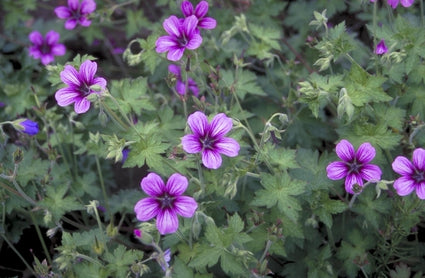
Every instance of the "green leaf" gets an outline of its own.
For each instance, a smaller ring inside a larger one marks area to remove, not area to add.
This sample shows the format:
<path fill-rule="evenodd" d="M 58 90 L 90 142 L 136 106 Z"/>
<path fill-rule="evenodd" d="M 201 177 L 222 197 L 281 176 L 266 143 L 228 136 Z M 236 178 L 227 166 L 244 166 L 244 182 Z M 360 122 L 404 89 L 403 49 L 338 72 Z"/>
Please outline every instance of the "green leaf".
<path fill-rule="evenodd" d="M 228 70 L 224 70 L 220 72 L 222 74 L 220 82 L 223 86 L 228 88 L 230 92 L 233 92 L 237 94 L 239 98 L 243 100 L 247 94 L 250 94 L 260 96 L 265 96 L 266 94 L 262 89 L 257 83 L 257 79 L 256 75 L 252 72 L 248 71 L 238 70 L 236 74 Z"/>
<path fill-rule="evenodd" d="M 386 81 L 386 78 L 381 76 L 373 76 L 368 73 L 356 63 L 353 63 L 351 69 L 346 78 L 346 89 L 350 98 L 352 102 L 355 106 L 363 106 L 367 103 L 376 102 L 381 102 L 390 101 L 392 98 L 385 93 L 382 88 L 382 84 Z"/>
<path fill-rule="evenodd" d="M 81 210 L 82 206 L 77 200 L 74 196 L 65 196 L 68 190 L 67 185 L 63 184 L 57 187 L 53 186 L 47 187 L 46 192 L 46 197 L 39 203 L 44 207 L 49 210 L 52 215 L 54 224 L 55 223 L 60 220 L 61 217 L 68 212 L 74 210 Z"/>
<path fill-rule="evenodd" d="M 260 153 L 260 159 L 263 161 L 267 161 L 274 165 L 278 165 L 279 169 L 284 170 L 298 168 L 299 166 L 296 160 L 296 150 L 283 148 L 279 148 L 271 144 L 266 144 L 263 148 Z"/>
<path fill-rule="evenodd" d="M 139 64 L 143 62 L 144 63 L 144 67 L 148 70 L 153 74 L 156 68 L 162 60 L 158 55 L 155 50 L 155 43 L 159 35 L 157 34 L 152 34 L 145 39 L 138 39 L 131 41 L 126 49 L 123 54 L 124 59 L 130 66 L 134 66 Z"/>
<path fill-rule="evenodd" d="M 141 167 L 146 164 L 151 168 L 155 169 L 159 171 L 163 171 L 164 166 L 163 161 L 165 158 L 161 157 L 169 147 L 169 144 L 163 143 L 157 138 L 153 136 L 148 136 L 136 143 L 131 145 L 129 154 L 127 159 L 123 167 L 132 167 L 136 166 Z"/>
<path fill-rule="evenodd" d="M 260 173 L 262 186 L 263 185 L 264 189 L 257 191 L 254 199 L 251 204 L 257 206 L 265 206 L 270 208 L 276 205 L 282 213 L 295 222 L 297 221 L 298 213 L 301 209 L 301 206 L 298 200 L 291 196 L 296 196 L 303 193 L 306 185 L 303 181 L 291 179 L 289 175 L 285 173 L 278 173 L 274 175 L 264 173 Z"/>
<path fill-rule="evenodd" d="M 104 257 L 107 262 L 106 268 L 116 277 L 127 277 L 127 275 L 130 271 L 130 266 L 136 261 L 134 260 L 139 260 L 143 258 L 143 252 L 139 250 L 128 250 L 122 245 L 118 245 L 118 247 L 111 252 L 107 252 Z"/>
<path fill-rule="evenodd" d="M 147 78 L 140 77 L 135 79 L 127 79 L 115 80 L 111 81 L 111 92 L 116 98 L 120 108 L 125 114 L 129 114 L 130 112 L 139 113 L 143 110 L 152 111 L 157 110 L 147 93 L 148 87 L 147 82 Z M 110 106 L 114 106 L 118 110 L 114 102 L 109 101 Z"/>

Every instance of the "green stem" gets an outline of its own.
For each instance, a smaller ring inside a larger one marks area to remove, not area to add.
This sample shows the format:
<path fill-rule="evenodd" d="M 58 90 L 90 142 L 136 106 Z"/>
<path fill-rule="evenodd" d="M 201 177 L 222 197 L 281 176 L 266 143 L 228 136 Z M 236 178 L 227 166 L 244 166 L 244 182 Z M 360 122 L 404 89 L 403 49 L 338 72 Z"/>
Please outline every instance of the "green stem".
<path fill-rule="evenodd" d="M 110 215 L 110 218 L 112 222 L 112 214 L 110 210 L 109 202 L 105 186 L 100 164 L 98 156 L 96 154 L 95 159 L 97 168 L 99 179 L 101 186 L 105 204 L 107 210 Z M 96 215 L 97 213 L 97 208 L 96 210 Z"/>
<path fill-rule="evenodd" d="M 425 25 L 424 13 L 424 9 L 423 0 L 420 0 L 420 5 L 421 15 L 421 19 L 422 27 L 424 27 Z"/>
<path fill-rule="evenodd" d="M 198 159 L 198 161 L 197 165 L 199 178 L 201 190 L 201 194 L 204 194 L 205 192 L 205 185 L 203 177 L 201 162 L 201 159 Z"/>
<path fill-rule="evenodd" d="M 33 269 L 26 261 L 19 252 L 13 245 L 5 236 L 3 233 L 0 233 L 0 235 L 3 239 L 16 254 L 21 260 L 34 276 L 37 276 L 36 272 Z"/>
<path fill-rule="evenodd" d="M 43 237 L 41 233 L 40 229 L 36 220 L 32 212 L 33 211 L 29 211 L 30 216 L 32 221 L 35 228 L 44 252 L 46 256 L 47 260 L 50 266 L 51 264 L 52 266 L 52 260 L 49 253 Z"/>
<path fill-rule="evenodd" d="M 98 265 L 99 266 L 103 267 L 103 264 L 97 260 L 94 259 L 86 255 L 79 253 L 77 253 L 76 256 L 78 258 L 80 258 L 90 262 Z"/>

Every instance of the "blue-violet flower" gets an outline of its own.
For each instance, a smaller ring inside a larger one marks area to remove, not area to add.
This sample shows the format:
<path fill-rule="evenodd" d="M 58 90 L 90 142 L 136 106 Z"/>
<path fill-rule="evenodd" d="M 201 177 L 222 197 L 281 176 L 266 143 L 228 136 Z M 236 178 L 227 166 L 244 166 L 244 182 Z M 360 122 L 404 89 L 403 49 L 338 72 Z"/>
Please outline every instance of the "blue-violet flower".
<path fill-rule="evenodd" d="M 173 61 L 177 61 L 181 59 L 184 53 L 185 49 L 193 50 L 198 48 L 202 44 L 202 39 L 197 28 L 198 20 L 196 16 L 192 15 L 188 17 L 181 21 L 174 15 L 168 18 L 163 22 L 163 26 L 165 30 L 169 35 L 159 37 L 156 42 L 156 51 L 159 53 L 168 52 L 167 59 Z"/>
<path fill-rule="evenodd" d="M 361 144 L 356 152 L 352 144 L 346 140 L 341 140 L 336 147 L 336 153 L 342 161 L 334 161 L 329 164 L 326 169 L 328 178 L 334 180 L 345 178 L 345 190 L 349 193 L 354 194 L 353 187 L 356 184 L 361 187 L 363 186 L 363 180 L 374 182 L 381 180 L 382 171 L 378 166 L 370 163 L 375 156 L 376 152 L 374 147 L 368 142 Z"/>
<path fill-rule="evenodd" d="M 188 187 L 188 181 L 186 177 L 180 174 L 176 173 L 170 176 L 166 184 L 163 181 L 159 175 L 155 173 L 149 173 L 141 182 L 141 187 L 143 190 L 149 197 L 142 199 L 136 203 L 134 210 L 139 221 L 147 221 L 155 217 L 157 218 L 156 225 L 160 234 L 167 234 L 176 232 L 179 225 L 178 215 L 189 218 L 193 216 L 198 205 L 196 201 L 191 197 L 182 195 Z"/>
<path fill-rule="evenodd" d="M 60 89 L 56 92 L 55 97 L 59 106 L 67 106 L 73 103 L 75 112 L 79 114 L 87 112 L 90 107 L 90 102 L 87 98 L 88 95 L 95 93 L 99 93 L 105 90 L 107 83 L 105 79 L 101 77 L 94 77 L 97 70 L 97 63 L 86 59 L 81 65 L 78 72 L 72 65 L 66 65 L 64 69 L 60 74 L 61 79 L 68 87 Z M 99 87 L 95 89 L 92 87 Z"/>
<path fill-rule="evenodd" d="M 377 45 L 375 50 L 375 54 L 380 55 L 384 54 L 388 52 L 388 49 L 386 45 L 384 40 L 382 39 Z"/>
<path fill-rule="evenodd" d="M 398 195 L 403 196 L 409 195 L 411 193 L 415 190 L 417 195 L 420 199 L 425 199 L 425 149 L 421 148 L 418 148 L 413 151 L 412 162 L 403 156 L 398 156 L 391 165 L 394 171 L 402 176 L 395 180 L 394 185 L 393 185 Z"/>
<path fill-rule="evenodd" d="M 22 132 L 32 136 L 37 134 L 39 131 L 39 127 L 37 122 L 32 121 L 28 119 L 19 119 L 15 121 L 14 120 L 13 124 L 15 128 Z"/>
<path fill-rule="evenodd" d="M 181 5 L 181 9 L 185 17 L 190 17 L 188 16 L 194 15 L 197 17 L 198 21 L 197 27 L 199 28 L 208 29 L 214 29 L 216 26 L 216 20 L 213 18 L 209 17 L 205 17 L 208 12 L 209 7 L 207 1 L 202 1 L 197 4 L 195 10 L 192 5 L 190 1 L 184 0 Z"/>
<path fill-rule="evenodd" d="M 176 78 L 176 82 L 175 89 L 179 95 L 185 95 L 189 89 L 195 96 L 199 96 L 199 89 L 196 83 L 193 79 L 189 78 L 187 78 L 187 87 L 189 88 L 186 88 L 186 81 L 183 81 L 180 67 L 174 64 L 170 64 L 168 68 L 169 72 L 173 74 Z"/>
<path fill-rule="evenodd" d="M 402 6 L 406 7 L 410 7 L 413 4 L 414 0 L 387 0 L 387 3 L 394 9 L 398 6 L 399 2 Z"/>
<path fill-rule="evenodd" d="M 62 6 L 56 7 L 54 11 L 58 18 L 62 19 L 66 19 L 65 26 L 66 29 L 71 30 L 75 28 L 77 24 L 86 27 L 90 26 L 91 22 L 87 17 L 96 10 L 96 5 L 95 1 L 91 0 L 82 0 L 81 5 L 79 0 L 68 0 L 68 6 Z"/>
<path fill-rule="evenodd" d="M 60 37 L 59 33 L 56 32 L 52 30 L 46 33 L 45 39 L 39 31 L 34 31 L 30 33 L 29 38 L 32 44 L 29 49 L 29 55 L 36 59 L 40 59 L 43 65 L 46 65 L 54 61 L 54 56 L 61 56 L 65 54 L 66 50 L 65 45 L 58 43 Z"/>
<path fill-rule="evenodd" d="M 221 166 L 222 162 L 221 154 L 231 157 L 237 156 L 240 149 L 239 143 L 235 139 L 224 136 L 233 128 L 233 122 L 231 118 L 227 117 L 224 113 L 220 113 L 215 116 L 210 123 L 204 113 L 198 111 L 188 116 L 188 124 L 194 134 L 185 135 L 182 139 L 182 145 L 184 150 L 189 153 L 197 153 L 201 152 L 202 156 L 202 162 L 205 167 L 213 169 L 217 169 Z"/>

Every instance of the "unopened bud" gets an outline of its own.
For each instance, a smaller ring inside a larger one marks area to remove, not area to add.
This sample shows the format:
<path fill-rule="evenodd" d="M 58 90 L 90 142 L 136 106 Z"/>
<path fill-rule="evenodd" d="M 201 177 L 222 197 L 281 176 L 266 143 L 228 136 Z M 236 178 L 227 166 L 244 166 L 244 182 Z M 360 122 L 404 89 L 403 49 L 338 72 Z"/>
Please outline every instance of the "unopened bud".
<path fill-rule="evenodd" d="M 18 148 L 18 150 L 17 148 L 13 154 L 13 160 L 15 164 L 19 164 L 23 159 L 23 153 L 22 149 Z"/>

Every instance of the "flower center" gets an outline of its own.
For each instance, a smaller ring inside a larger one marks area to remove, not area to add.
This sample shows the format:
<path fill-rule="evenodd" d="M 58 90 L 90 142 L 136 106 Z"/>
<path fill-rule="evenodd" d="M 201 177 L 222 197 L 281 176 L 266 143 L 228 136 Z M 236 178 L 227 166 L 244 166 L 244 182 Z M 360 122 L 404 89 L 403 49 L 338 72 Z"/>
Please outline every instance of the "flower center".
<path fill-rule="evenodd" d="M 174 199 L 174 197 L 166 195 L 165 193 L 163 196 L 158 198 L 158 199 L 161 204 L 161 209 L 168 208 L 172 208 L 173 203 Z"/>
<path fill-rule="evenodd" d="M 82 84 L 79 89 L 80 93 L 85 97 L 92 93 L 92 89 L 91 91 L 90 85 L 89 87 L 86 83 L 82 83 Z"/>
<path fill-rule="evenodd" d="M 420 183 L 425 181 L 425 175 L 423 171 L 415 170 L 415 172 L 412 176 L 412 177 L 415 181 L 416 183 Z"/>
<path fill-rule="evenodd" d="M 187 45 L 188 41 L 185 35 L 183 33 L 182 36 L 177 39 L 178 44 L 183 47 Z"/>
<path fill-rule="evenodd" d="M 348 168 L 349 166 L 348 172 L 351 173 L 359 173 L 360 170 L 362 166 L 362 164 L 358 164 L 355 160 L 350 163 L 348 163 Z"/>
<path fill-rule="evenodd" d="M 200 139 L 204 149 L 213 149 L 214 147 L 214 145 L 215 139 L 211 138 L 207 136 L 206 137 L 202 139 L 202 138 Z"/>
<path fill-rule="evenodd" d="M 45 42 L 44 41 L 40 48 L 41 53 L 44 54 L 49 54 L 51 53 L 51 49 L 50 45 L 49 45 Z"/>

